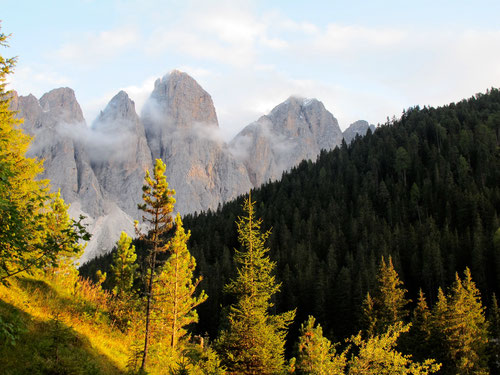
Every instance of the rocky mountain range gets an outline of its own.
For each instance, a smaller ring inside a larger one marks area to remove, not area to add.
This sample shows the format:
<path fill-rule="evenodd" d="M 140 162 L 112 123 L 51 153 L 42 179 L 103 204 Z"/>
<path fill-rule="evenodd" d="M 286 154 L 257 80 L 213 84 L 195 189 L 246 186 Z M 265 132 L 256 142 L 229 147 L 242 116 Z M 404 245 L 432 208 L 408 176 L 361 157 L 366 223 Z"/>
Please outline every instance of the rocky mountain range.
<path fill-rule="evenodd" d="M 66 202 L 71 204 L 70 212 L 71 216 L 86 215 L 92 237 L 80 262 L 84 262 L 104 252 L 111 250 L 123 229 L 133 236 L 133 220 L 141 217 L 136 204 L 141 202 L 142 188 L 145 171 L 151 170 L 155 159 L 161 158 L 167 165 L 167 179 L 171 188 L 176 190 L 176 210 L 183 214 L 215 208 L 220 204 L 270 180 L 279 179 L 284 171 L 288 170 L 304 159 L 314 160 L 322 149 L 330 150 L 341 143 L 344 137 L 348 143 L 357 134 L 365 134 L 369 126 L 365 120 L 352 124 L 343 135 L 337 121 L 319 100 L 291 97 L 277 106 L 269 113 L 246 127 L 227 144 L 218 137 L 219 124 L 211 97 L 191 76 L 178 71 L 173 71 L 157 81 L 139 116 L 134 103 L 123 90 L 115 95 L 89 128 L 86 123 L 74 92 L 69 88 L 61 88 L 50 91 L 37 100 L 33 95 L 13 97 L 12 107 L 24 121 L 22 127 L 34 138 L 28 155 L 43 159 L 45 172 L 41 177 L 50 179 L 53 191 L 59 189 Z"/>

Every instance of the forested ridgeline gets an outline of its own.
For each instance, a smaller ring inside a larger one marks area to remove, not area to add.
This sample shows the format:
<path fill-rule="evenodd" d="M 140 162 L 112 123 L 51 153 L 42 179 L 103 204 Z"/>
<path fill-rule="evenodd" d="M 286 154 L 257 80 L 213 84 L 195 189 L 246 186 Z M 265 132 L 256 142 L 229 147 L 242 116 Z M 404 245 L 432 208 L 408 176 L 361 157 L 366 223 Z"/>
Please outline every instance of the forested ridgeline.
<path fill-rule="evenodd" d="M 422 288 L 431 304 L 437 300 L 438 287 L 446 288 L 455 280 L 455 273 L 469 267 L 482 295 L 484 304 L 490 304 L 492 294 L 500 290 L 500 248 L 493 243 L 494 232 L 499 228 L 500 194 L 500 91 L 491 88 L 487 93 L 440 108 L 411 108 L 404 112 L 400 120 L 389 121 L 363 137 L 330 152 L 322 152 L 316 162 L 305 161 L 278 180 L 251 192 L 257 203 L 257 214 L 272 231 L 269 240 L 271 258 L 277 262 L 276 272 L 283 291 L 276 296 L 276 311 L 285 311 L 298 308 L 292 335 L 309 314 L 314 315 L 330 337 L 342 338 L 357 331 L 363 298 L 373 285 L 381 256 L 392 256 L 395 267 L 409 292 L 408 296 L 416 302 L 418 288 Z M 197 330 L 215 337 L 218 332 L 222 306 L 229 302 L 222 291 L 235 269 L 232 263 L 234 248 L 238 248 L 235 222 L 240 214 L 243 196 L 226 204 L 216 211 L 186 216 L 183 225 L 192 231 L 189 247 L 204 278 L 200 286 L 211 297 L 198 308 L 200 319 Z M 80 272 L 92 275 L 98 269 L 107 269 L 112 256 L 106 256 L 82 267 Z"/>
<path fill-rule="evenodd" d="M 417 291 L 421 287 L 432 304 L 436 301 L 438 288 L 450 285 L 455 279 L 455 273 L 469 267 L 482 294 L 484 303 L 488 305 L 492 293 L 500 290 L 500 248 L 493 246 L 493 235 L 499 227 L 500 199 L 500 92 L 494 89 L 485 94 L 440 108 L 408 109 L 399 121 L 393 121 L 380 127 L 374 132 L 330 152 L 323 152 L 315 163 L 305 161 L 277 182 L 270 183 L 252 192 L 252 196 L 258 203 L 257 214 L 272 231 L 269 241 L 271 258 L 277 262 L 277 278 L 284 283 L 276 301 L 277 310 L 286 311 L 297 307 L 297 322 L 303 322 L 309 314 L 313 314 L 331 336 L 340 337 L 356 332 L 362 299 L 373 286 L 378 265 L 382 256 L 391 256 L 411 298 L 416 301 Z M 238 248 L 234 221 L 241 211 L 242 198 L 225 205 L 217 211 L 184 217 L 184 225 L 192 231 L 190 249 L 197 260 L 205 280 L 203 287 L 211 297 L 200 309 L 200 329 L 216 332 L 222 297 L 221 289 L 234 268 L 231 263 L 233 248 Z"/>

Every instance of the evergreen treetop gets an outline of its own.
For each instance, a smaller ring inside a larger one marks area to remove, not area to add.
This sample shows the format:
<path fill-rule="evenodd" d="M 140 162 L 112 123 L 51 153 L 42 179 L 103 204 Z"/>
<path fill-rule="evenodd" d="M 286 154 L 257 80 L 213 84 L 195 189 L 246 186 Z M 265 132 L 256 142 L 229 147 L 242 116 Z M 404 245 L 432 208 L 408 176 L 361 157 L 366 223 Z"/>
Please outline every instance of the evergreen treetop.
<path fill-rule="evenodd" d="M 271 314 L 272 303 L 271 298 L 278 292 L 280 287 L 272 273 L 276 263 L 271 261 L 267 255 L 269 249 L 265 247 L 265 241 L 269 235 L 269 231 L 263 233 L 259 230 L 263 220 L 255 218 L 254 203 L 249 196 L 243 207 L 246 215 L 239 218 L 237 223 L 239 240 L 241 245 L 241 250 L 236 251 L 234 259 L 237 266 L 237 276 L 225 288 L 226 292 L 231 294 L 236 301 L 230 306 L 228 316 L 228 328 L 221 333 L 219 345 L 229 372 L 252 375 L 263 374 L 278 374 L 283 372 L 285 363 L 284 352 L 285 337 L 287 332 L 287 328 L 294 318 L 295 311 L 291 311 L 277 315 Z"/>

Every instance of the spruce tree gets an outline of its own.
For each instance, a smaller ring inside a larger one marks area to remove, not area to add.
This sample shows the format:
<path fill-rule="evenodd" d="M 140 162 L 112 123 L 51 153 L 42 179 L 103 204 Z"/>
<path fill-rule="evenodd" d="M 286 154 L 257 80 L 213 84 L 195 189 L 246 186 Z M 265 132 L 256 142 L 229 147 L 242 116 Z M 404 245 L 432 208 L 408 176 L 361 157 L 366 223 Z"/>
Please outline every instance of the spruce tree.
<path fill-rule="evenodd" d="M 438 288 L 437 300 L 431 312 L 430 329 L 431 333 L 430 338 L 430 345 L 438 361 L 443 364 L 443 368 L 446 369 L 450 367 L 451 362 L 448 355 L 448 351 L 446 343 L 445 331 L 448 307 L 448 301 L 442 288 Z"/>
<path fill-rule="evenodd" d="M 225 286 L 225 291 L 233 296 L 236 301 L 229 307 L 228 318 L 228 328 L 221 333 L 219 345 L 229 372 L 237 374 L 260 375 L 283 373 L 284 368 L 284 347 L 287 328 L 295 316 L 295 311 L 291 311 L 277 315 L 270 314 L 273 307 L 271 299 L 280 289 L 280 285 L 272 274 L 275 265 L 266 254 L 270 250 L 265 247 L 265 242 L 271 231 L 261 232 L 262 220 L 255 217 L 255 204 L 250 197 L 245 200 L 243 208 L 246 215 L 237 220 L 238 238 L 242 250 L 235 250 L 234 260 L 237 266 L 237 275 L 230 283 Z"/>
<path fill-rule="evenodd" d="M 297 375 L 329 375 L 344 374 L 344 370 L 347 362 L 346 353 L 337 354 L 333 345 L 327 338 L 323 336 L 323 330 L 319 324 L 315 325 L 315 317 L 309 316 L 307 321 L 301 325 L 298 347 L 298 354 L 296 364 Z"/>
<path fill-rule="evenodd" d="M 114 283 L 113 294 L 119 298 L 132 295 L 132 289 L 136 271 L 138 266 L 135 262 L 137 258 L 134 245 L 132 245 L 132 238 L 124 232 L 122 232 L 115 251 L 113 255 L 113 261 L 111 268 Z"/>

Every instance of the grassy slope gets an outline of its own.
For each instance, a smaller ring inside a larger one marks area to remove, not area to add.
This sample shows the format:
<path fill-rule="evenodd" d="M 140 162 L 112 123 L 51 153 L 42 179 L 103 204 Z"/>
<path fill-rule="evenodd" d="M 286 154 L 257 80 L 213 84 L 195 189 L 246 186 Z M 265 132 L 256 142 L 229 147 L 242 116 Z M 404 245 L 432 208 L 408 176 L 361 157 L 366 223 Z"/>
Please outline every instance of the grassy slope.
<path fill-rule="evenodd" d="M 8 323 L 16 322 L 16 326 L 21 328 L 16 345 L 12 345 L 8 342 L 0 342 L 0 368 L 2 374 L 120 374 L 125 372 L 132 338 L 114 328 L 103 305 L 99 303 L 98 293 L 87 288 L 61 285 L 61 277 L 56 278 L 36 277 L 31 278 L 25 277 L 12 280 L 9 287 L 0 285 L 0 319 Z"/>

